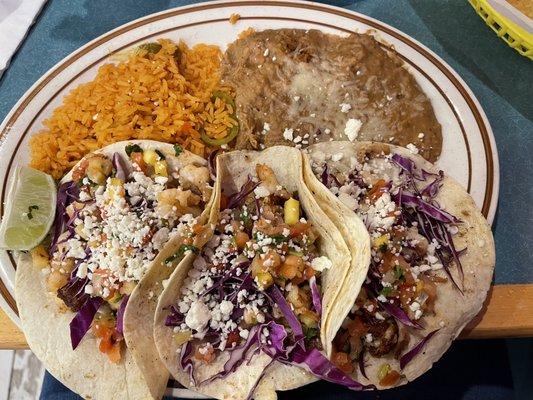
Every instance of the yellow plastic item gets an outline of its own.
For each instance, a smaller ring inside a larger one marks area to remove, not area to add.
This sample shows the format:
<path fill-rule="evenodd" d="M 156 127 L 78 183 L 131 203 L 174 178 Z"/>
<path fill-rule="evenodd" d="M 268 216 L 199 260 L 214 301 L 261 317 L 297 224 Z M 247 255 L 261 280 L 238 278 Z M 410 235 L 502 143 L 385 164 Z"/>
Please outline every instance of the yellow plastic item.
<path fill-rule="evenodd" d="M 529 33 L 524 29 L 512 21 L 498 13 L 488 2 L 487 0 L 469 0 L 469 2 L 479 15 L 494 32 L 512 48 L 522 55 L 527 57 L 533 61 L 533 35 Z"/>

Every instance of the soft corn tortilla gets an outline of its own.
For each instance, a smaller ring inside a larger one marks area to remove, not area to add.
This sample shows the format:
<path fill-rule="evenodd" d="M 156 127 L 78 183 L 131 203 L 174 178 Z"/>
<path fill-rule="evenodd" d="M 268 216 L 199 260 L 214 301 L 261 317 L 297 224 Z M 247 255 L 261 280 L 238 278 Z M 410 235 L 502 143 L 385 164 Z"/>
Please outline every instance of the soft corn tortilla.
<path fill-rule="evenodd" d="M 227 195 L 238 191 L 250 176 L 255 176 L 255 165 L 265 164 L 272 168 L 280 184 L 291 192 L 298 192 L 302 208 L 321 236 L 320 252 L 332 259 L 333 267 L 322 274 L 323 306 L 321 333 L 321 340 L 328 355 L 331 350 L 331 344 L 336 332 L 330 323 L 330 314 L 344 313 L 342 320 L 349 310 L 343 310 L 344 304 L 354 302 L 338 300 L 347 293 L 341 293 L 341 284 L 349 274 L 354 274 L 350 262 L 350 254 L 340 232 L 318 205 L 303 182 L 302 155 L 297 149 L 278 145 L 262 152 L 238 151 L 223 155 L 218 158 L 217 175 L 221 185 L 215 190 L 223 190 Z M 194 255 L 183 260 L 173 273 L 167 286 L 159 300 L 154 323 L 154 335 L 160 356 L 175 379 L 184 385 L 203 394 L 222 399 L 245 399 L 271 359 L 263 353 L 253 357 L 250 363 L 241 365 L 237 370 L 226 378 L 196 387 L 189 381 L 189 376 L 179 366 L 178 347 L 173 338 L 173 330 L 163 324 L 167 313 L 164 309 L 179 297 L 181 285 L 194 261 Z M 276 399 L 276 390 L 289 390 L 314 381 L 316 378 L 300 368 L 280 364 L 276 362 L 270 366 L 254 394 L 254 399 Z M 228 356 L 223 353 L 215 362 L 196 368 L 196 379 L 200 382 L 221 370 Z M 369 240 L 365 230 L 363 243 Z M 215 203 L 213 208 L 220 208 Z"/>
<path fill-rule="evenodd" d="M 463 295 L 449 282 L 438 285 L 437 299 L 434 316 L 424 316 L 424 329 L 418 330 L 410 329 L 410 341 L 408 349 L 412 348 L 431 331 L 440 329 L 418 354 L 401 372 L 406 376 L 397 385 L 401 385 L 413 380 L 428 370 L 444 353 L 466 325 L 481 309 L 490 287 L 495 263 L 495 251 L 492 233 L 488 224 L 470 196 L 461 185 L 446 175 L 435 201 L 444 206 L 446 211 L 461 219 L 463 223 L 459 225 L 459 233 L 453 237 L 457 249 L 467 248 L 467 252 L 461 257 L 464 274 Z M 324 155 L 343 154 L 342 158 L 339 162 L 327 161 L 328 166 L 344 172 L 350 170 L 351 158 L 355 156 L 361 162 L 365 156 L 372 158 L 382 153 L 395 153 L 413 160 L 417 167 L 432 173 L 438 173 L 439 168 L 404 148 L 391 145 L 368 142 L 330 142 L 309 146 L 308 151 L 311 162 L 323 160 Z M 370 380 L 365 379 L 357 368 L 355 379 L 364 384 L 373 384 L 381 388 L 376 377 L 379 367 L 384 363 L 389 363 L 393 369 L 399 370 L 399 361 L 390 356 L 375 358 L 368 354 L 365 358 L 366 372 Z M 306 183 L 313 193 L 322 207 L 326 210 L 336 198 L 315 176 L 311 170 L 311 166 L 308 161 L 304 168 Z M 330 217 L 342 231 L 346 231 L 349 227 L 343 219 L 346 212 L 354 213 L 345 207 L 341 214 L 331 213 Z M 352 282 L 346 280 L 343 290 L 353 292 L 352 300 L 358 294 L 353 291 Z M 458 269 L 454 267 L 451 271 L 456 281 L 461 282 Z M 345 317 L 338 314 L 332 317 L 342 319 L 335 325 L 340 325 Z M 353 252 L 356 248 L 349 246 L 353 257 L 357 256 Z M 344 234 L 348 240 L 350 235 Z"/>
<path fill-rule="evenodd" d="M 151 329 L 155 304 L 143 304 L 141 308 L 130 312 L 132 308 L 138 307 L 139 298 L 135 289 L 127 305 L 124 321 L 124 334 L 127 346 L 120 363 L 114 364 L 109 361 L 107 356 L 98 350 L 98 340 L 88 333 L 74 351 L 71 347 L 69 324 L 75 314 L 67 308 L 55 294 L 48 292 L 43 274 L 33 264 L 29 254 L 21 254 L 18 260 L 15 284 L 16 299 L 24 332 L 30 348 L 43 363 L 47 370 L 70 389 L 87 399 L 159 399 L 163 395 L 169 376 L 165 366 L 158 359 L 156 350 L 151 339 Z M 177 158 L 172 144 L 146 140 L 118 142 L 91 153 L 101 153 L 111 158 L 116 151 L 123 157 L 124 165 L 131 171 L 131 166 L 124 147 L 129 144 L 139 144 L 143 149 L 154 148 L 162 152 L 172 169 L 176 170 L 187 164 L 206 165 L 206 160 L 184 150 Z M 161 252 L 152 263 L 166 258 L 174 246 L 179 246 L 180 237 L 176 237 Z M 161 292 L 156 283 L 165 278 L 162 272 L 154 280 L 154 295 Z M 72 179 L 72 169 L 61 181 L 66 182 Z M 210 202 L 201 217 L 205 220 L 210 210 Z M 166 278 L 172 271 L 167 268 Z"/>

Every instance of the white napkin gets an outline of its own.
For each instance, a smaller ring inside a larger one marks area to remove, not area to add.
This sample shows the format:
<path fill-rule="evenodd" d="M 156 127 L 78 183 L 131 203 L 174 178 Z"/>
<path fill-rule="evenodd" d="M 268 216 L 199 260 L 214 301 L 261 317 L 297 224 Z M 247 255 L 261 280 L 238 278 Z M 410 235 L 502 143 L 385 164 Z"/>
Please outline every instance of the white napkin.
<path fill-rule="evenodd" d="M 9 64 L 9 61 L 23 40 L 29 28 L 40 11 L 46 0 L 0 0 L 0 77 Z"/>

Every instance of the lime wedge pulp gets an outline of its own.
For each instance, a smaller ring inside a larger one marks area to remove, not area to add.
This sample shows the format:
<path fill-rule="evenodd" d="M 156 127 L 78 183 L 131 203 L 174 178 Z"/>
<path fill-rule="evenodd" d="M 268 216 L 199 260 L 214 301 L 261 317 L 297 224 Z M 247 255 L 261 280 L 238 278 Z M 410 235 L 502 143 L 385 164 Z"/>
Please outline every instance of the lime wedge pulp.
<path fill-rule="evenodd" d="M 4 212 L 0 226 L 0 248 L 15 250 L 29 250 L 38 245 L 46 236 L 53 223 L 56 206 L 56 186 L 52 177 L 47 174 L 25 166 L 17 166 L 4 205 Z"/>

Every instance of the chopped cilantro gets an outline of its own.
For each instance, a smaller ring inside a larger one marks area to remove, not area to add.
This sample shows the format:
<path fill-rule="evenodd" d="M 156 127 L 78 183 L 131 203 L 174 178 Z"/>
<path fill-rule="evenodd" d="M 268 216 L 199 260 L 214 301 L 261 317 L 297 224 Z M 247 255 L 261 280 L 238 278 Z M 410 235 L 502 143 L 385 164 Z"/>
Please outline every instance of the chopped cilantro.
<path fill-rule="evenodd" d="M 125 151 L 129 158 L 130 157 L 132 153 L 141 153 L 143 152 L 142 148 L 138 145 L 136 144 L 132 144 L 134 145 L 127 145 L 126 144 Z"/>
<path fill-rule="evenodd" d="M 154 42 L 148 42 L 150 43 L 145 43 L 138 46 L 139 51 L 140 50 L 143 50 L 150 54 L 155 54 L 159 52 L 161 50 L 162 46 L 161 44 Z"/>
<path fill-rule="evenodd" d="M 160 158 L 160 160 L 165 160 L 166 158 L 164 154 L 159 150 L 156 149 L 155 151 L 156 153 Z"/>
<path fill-rule="evenodd" d="M 239 219 L 245 224 L 249 223 L 251 219 L 250 216 L 249 212 L 246 209 L 239 214 Z"/>
<path fill-rule="evenodd" d="M 33 210 L 38 210 L 39 208 L 39 206 L 35 205 L 30 205 L 28 208 L 27 216 L 29 220 L 33 219 Z"/>
<path fill-rule="evenodd" d="M 275 235 L 271 236 L 271 237 L 273 241 L 276 245 L 289 240 L 289 237 L 283 236 L 285 235 L 277 234 L 279 235 Z"/>
<path fill-rule="evenodd" d="M 388 248 L 388 244 L 386 243 L 381 244 L 378 248 L 378 250 L 383 253 L 385 253 L 386 252 Z"/>
<path fill-rule="evenodd" d="M 319 332 L 317 328 L 310 328 L 303 326 L 304 330 L 305 340 L 308 341 L 312 340 L 314 338 L 318 337 L 318 334 Z"/>
<path fill-rule="evenodd" d="M 403 280 L 405 279 L 405 275 L 404 271 L 400 266 L 396 265 L 395 267 L 394 265 L 394 276 L 396 280 Z"/>
<path fill-rule="evenodd" d="M 391 295 L 393 290 L 392 287 L 386 286 L 387 287 L 383 287 L 380 292 L 380 295 L 387 297 Z"/>
<path fill-rule="evenodd" d="M 175 156 L 179 156 L 183 151 L 182 147 L 180 145 L 176 144 L 174 144 L 174 146 Z"/>
<path fill-rule="evenodd" d="M 192 245 L 181 245 L 177 252 L 165 259 L 165 264 L 170 264 L 174 261 L 182 257 L 188 251 L 190 251 L 196 254 L 198 254 L 199 250 L 196 246 Z"/>

